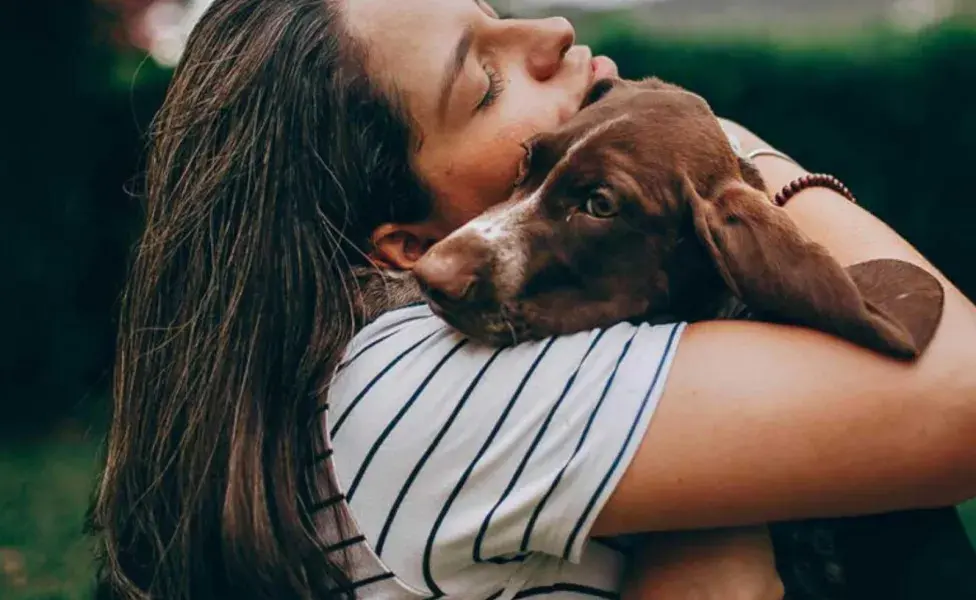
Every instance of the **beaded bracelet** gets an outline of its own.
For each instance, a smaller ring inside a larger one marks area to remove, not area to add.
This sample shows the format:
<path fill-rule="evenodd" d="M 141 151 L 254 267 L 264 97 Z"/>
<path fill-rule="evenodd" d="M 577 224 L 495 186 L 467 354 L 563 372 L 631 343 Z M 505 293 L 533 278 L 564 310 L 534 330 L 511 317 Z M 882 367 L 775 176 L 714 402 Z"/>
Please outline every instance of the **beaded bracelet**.
<path fill-rule="evenodd" d="M 773 200 L 776 206 L 783 207 L 793 197 L 801 191 L 811 188 L 818 187 L 827 188 L 839 193 L 853 203 L 857 203 L 856 199 L 850 190 L 838 179 L 831 175 L 819 173 L 803 175 L 785 185 Z"/>
<path fill-rule="evenodd" d="M 784 186 L 780 192 L 774 197 L 774 201 L 777 206 L 782 207 L 794 196 L 803 190 L 816 187 L 828 188 L 839 193 L 853 203 L 857 203 L 856 199 L 850 190 L 836 177 L 826 174 L 819 173 L 801 176 Z M 753 160 L 759 156 L 773 156 L 799 165 L 794 159 L 786 154 L 772 148 L 764 147 L 753 150 L 744 156 L 747 160 Z"/>

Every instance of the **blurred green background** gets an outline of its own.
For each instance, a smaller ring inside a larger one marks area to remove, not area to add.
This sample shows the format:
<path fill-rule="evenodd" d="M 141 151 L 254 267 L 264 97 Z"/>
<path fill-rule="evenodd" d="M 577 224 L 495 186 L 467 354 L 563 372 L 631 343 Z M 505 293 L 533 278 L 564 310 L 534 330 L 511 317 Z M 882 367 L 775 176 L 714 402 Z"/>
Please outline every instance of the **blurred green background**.
<path fill-rule="evenodd" d="M 7 62 L 0 143 L 0 270 L 0 410 L 0 599 L 88 598 L 91 576 L 88 546 L 79 531 L 97 466 L 109 391 L 115 315 L 127 254 L 140 227 L 139 178 L 147 126 L 162 97 L 184 28 L 201 4 L 144 0 L 63 0 L 59 3 L 13 2 L 2 8 Z M 902 233 L 967 293 L 976 299 L 976 194 L 973 183 L 976 158 L 976 23 L 972 1 L 908 0 L 869 3 L 801 2 L 675 0 L 593 11 L 595 5 L 558 7 L 499 0 L 503 12 L 569 14 L 583 42 L 616 59 L 624 76 L 658 75 L 702 93 L 720 115 L 738 120 L 813 170 L 831 172 L 846 182 L 863 204 Z M 962 507 L 963 520 L 976 540 L 976 505 Z"/>

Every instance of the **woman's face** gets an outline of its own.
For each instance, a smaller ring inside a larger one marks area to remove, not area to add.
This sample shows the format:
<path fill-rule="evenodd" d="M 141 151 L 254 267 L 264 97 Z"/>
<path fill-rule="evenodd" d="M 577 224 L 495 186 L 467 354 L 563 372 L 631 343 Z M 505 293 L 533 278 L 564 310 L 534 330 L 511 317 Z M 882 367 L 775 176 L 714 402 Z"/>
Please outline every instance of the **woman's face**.
<path fill-rule="evenodd" d="M 420 144 L 414 159 L 414 168 L 436 194 L 434 213 L 422 234 L 436 240 L 508 196 L 524 152 L 521 144 L 534 134 L 555 128 L 575 114 L 594 79 L 616 75 L 616 67 L 605 56 L 594 59 L 588 47 L 574 45 L 575 33 L 570 23 L 563 18 L 502 20 L 484 0 L 346 0 L 346 18 L 351 34 L 368 47 L 368 70 L 384 89 L 397 93 L 417 125 Z"/>

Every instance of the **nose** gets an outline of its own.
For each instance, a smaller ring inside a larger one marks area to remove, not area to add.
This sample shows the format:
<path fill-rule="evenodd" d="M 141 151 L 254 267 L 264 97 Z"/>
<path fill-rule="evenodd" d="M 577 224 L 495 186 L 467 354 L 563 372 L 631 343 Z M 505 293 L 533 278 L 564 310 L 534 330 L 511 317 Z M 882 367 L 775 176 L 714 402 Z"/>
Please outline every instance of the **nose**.
<path fill-rule="evenodd" d="M 560 17 L 532 20 L 534 30 L 531 39 L 527 60 L 528 72 L 539 81 L 545 81 L 554 76 L 559 70 L 566 54 L 575 42 L 575 31 L 572 25 L 567 19 Z"/>
<path fill-rule="evenodd" d="M 432 300 L 454 302 L 477 300 L 483 296 L 487 288 L 487 274 L 490 269 L 490 252 L 486 244 L 476 236 L 451 236 L 437 244 L 427 251 L 413 267 L 413 273 Z"/>

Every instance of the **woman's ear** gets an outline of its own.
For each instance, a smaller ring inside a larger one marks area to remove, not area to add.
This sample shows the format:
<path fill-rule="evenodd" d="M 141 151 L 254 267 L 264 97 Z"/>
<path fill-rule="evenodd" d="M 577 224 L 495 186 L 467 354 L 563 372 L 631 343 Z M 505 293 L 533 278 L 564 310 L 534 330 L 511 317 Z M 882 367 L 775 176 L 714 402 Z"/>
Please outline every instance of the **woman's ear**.
<path fill-rule="evenodd" d="M 385 223 L 375 229 L 371 237 L 372 249 L 369 256 L 372 261 L 382 268 L 402 270 L 410 270 L 413 266 L 438 238 L 435 234 L 433 226 L 426 224 L 399 224 Z"/>

